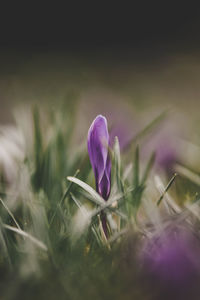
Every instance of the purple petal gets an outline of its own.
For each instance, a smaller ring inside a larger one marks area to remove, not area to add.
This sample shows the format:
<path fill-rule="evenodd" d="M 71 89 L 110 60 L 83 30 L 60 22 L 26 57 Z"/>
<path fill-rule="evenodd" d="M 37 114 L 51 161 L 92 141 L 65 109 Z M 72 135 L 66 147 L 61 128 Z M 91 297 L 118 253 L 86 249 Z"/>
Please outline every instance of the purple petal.
<path fill-rule="evenodd" d="M 97 192 L 99 192 L 105 200 L 108 198 L 110 191 L 110 182 L 111 164 L 108 151 L 109 137 L 106 118 L 100 115 L 95 118 L 88 132 L 88 151 L 90 159 L 91 164 L 95 175 L 96 186 Z"/>

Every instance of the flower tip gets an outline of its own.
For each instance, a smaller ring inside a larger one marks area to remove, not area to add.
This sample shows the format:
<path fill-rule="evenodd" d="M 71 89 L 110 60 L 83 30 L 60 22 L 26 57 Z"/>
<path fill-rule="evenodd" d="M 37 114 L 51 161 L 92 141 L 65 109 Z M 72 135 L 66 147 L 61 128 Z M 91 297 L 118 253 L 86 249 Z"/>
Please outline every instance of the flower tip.
<path fill-rule="evenodd" d="M 98 123 L 96 122 L 100 122 L 103 121 L 106 125 L 107 127 L 107 121 L 106 117 L 100 114 L 99 115 L 98 114 L 94 120 L 93 119 L 92 125 Z"/>
<path fill-rule="evenodd" d="M 102 132 L 104 136 L 108 136 L 108 132 L 107 119 L 102 115 L 100 114 L 96 116 L 96 117 L 91 124 L 88 131 L 88 142 L 90 141 L 91 135 L 92 134 L 94 134 L 94 132 L 97 132 L 102 134 Z"/>

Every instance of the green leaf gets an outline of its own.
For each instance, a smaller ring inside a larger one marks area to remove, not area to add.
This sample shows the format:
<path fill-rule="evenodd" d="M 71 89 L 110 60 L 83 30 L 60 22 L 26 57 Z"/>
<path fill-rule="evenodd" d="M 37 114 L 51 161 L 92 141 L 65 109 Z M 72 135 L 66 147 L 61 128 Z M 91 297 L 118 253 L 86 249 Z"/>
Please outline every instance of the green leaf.
<path fill-rule="evenodd" d="M 116 179 L 116 181 L 118 189 L 120 192 L 124 192 L 124 188 L 123 183 L 121 177 L 121 165 L 120 148 L 119 141 L 117 136 L 116 135 L 113 148 L 114 160 L 114 183 Z"/>
<path fill-rule="evenodd" d="M 71 182 L 72 182 L 78 185 L 82 188 L 92 196 L 91 200 L 96 204 L 99 205 L 103 205 L 105 202 L 105 200 L 90 186 L 84 182 L 79 179 L 74 177 L 68 176 L 67 179 L 68 180 Z"/>
<path fill-rule="evenodd" d="M 132 195 L 133 199 L 134 215 L 136 217 L 138 209 L 139 209 L 141 202 L 143 192 L 145 188 L 146 187 L 141 185 L 139 186 L 134 190 Z"/>
<path fill-rule="evenodd" d="M 139 147 L 137 144 L 135 152 L 134 166 L 133 173 L 134 171 L 133 176 L 133 186 L 136 187 L 139 185 Z"/>
<path fill-rule="evenodd" d="M 117 136 L 115 136 L 113 150 L 114 154 L 115 166 L 118 172 L 118 174 L 119 174 L 121 166 L 120 148 L 119 141 Z"/>
<path fill-rule="evenodd" d="M 57 206 L 52 217 L 50 221 L 50 226 L 51 226 L 55 217 L 57 212 L 58 212 L 58 208 L 61 207 L 66 197 L 68 196 L 73 184 L 73 182 L 71 182 L 67 188 L 63 196 Z M 81 170 L 77 170 L 74 175 L 74 178 L 76 178 L 76 177 L 80 171 Z"/>
<path fill-rule="evenodd" d="M 0 202 L 1 202 L 3 206 L 6 210 L 14 222 L 15 224 L 18 228 L 19 229 L 21 229 L 18 223 L 13 214 L 8 207 L 0 197 Z"/>
<path fill-rule="evenodd" d="M 40 125 L 40 119 L 39 112 L 37 107 L 35 107 L 33 111 L 33 116 L 34 136 L 34 152 L 35 168 L 32 179 L 34 187 L 37 190 L 39 190 L 41 186 L 41 184 L 43 180 L 42 168 L 43 152 L 43 146 L 41 130 Z"/>
<path fill-rule="evenodd" d="M 0 216 L 0 242 L 1 252 L 1 256 L 4 256 L 6 259 L 10 268 L 11 264 L 11 261 L 9 255 L 9 253 L 6 241 L 4 237 L 4 231 L 3 224 Z"/>

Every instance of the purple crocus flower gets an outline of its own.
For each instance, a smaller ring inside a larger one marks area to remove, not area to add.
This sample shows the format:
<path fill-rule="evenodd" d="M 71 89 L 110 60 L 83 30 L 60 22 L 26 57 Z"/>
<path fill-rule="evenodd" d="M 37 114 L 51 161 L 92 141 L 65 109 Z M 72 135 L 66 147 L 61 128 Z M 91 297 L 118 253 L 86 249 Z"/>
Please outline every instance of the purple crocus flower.
<path fill-rule="evenodd" d="M 198 238 L 185 226 L 171 226 L 170 228 L 166 229 L 158 235 L 153 236 L 152 239 L 146 241 L 142 252 L 142 259 L 144 266 L 145 273 L 149 273 L 151 280 L 155 280 L 157 286 L 162 286 L 170 295 L 175 293 L 183 297 L 177 299 L 185 299 L 185 295 L 195 289 L 200 276 L 200 243 Z M 166 299 L 173 299 L 166 296 Z"/>
<path fill-rule="evenodd" d="M 88 151 L 91 164 L 94 172 L 97 192 L 106 200 L 108 199 L 110 193 L 111 183 L 111 162 L 108 149 L 109 143 L 109 135 L 107 126 L 107 122 L 106 118 L 99 114 L 92 123 L 88 132 Z"/>

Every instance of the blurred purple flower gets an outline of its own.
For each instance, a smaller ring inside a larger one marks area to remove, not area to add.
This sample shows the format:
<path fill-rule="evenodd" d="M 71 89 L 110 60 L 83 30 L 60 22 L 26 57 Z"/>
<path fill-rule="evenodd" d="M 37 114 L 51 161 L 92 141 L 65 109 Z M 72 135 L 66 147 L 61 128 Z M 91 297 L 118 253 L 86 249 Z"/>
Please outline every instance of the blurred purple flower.
<path fill-rule="evenodd" d="M 114 144 L 114 140 L 117 135 L 118 138 L 121 152 L 127 149 L 131 142 L 134 137 L 134 135 L 132 131 L 131 132 L 133 125 L 126 124 L 121 122 L 122 123 L 117 124 L 113 124 L 113 125 L 110 131 L 110 142 L 112 147 Z"/>
<path fill-rule="evenodd" d="M 143 148 L 143 152 L 142 152 L 145 157 L 148 157 L 151 152 L 155 151 L 156 157 L 155 162 L 155 166 L 159 171 L 164 170 L 170 177 L 175 170 L 175 164 L 181 161 L 181 152 L 182 150 L 178 141 L 177 135 L 174 133 L 167 132 L 168 128 L 165 128 L 161 130 L 157 130 L 145 143 L 145 147 Z"/>
<path fill-rule="evenodd" d="M 106 200 L 108 199 L 110 193 L 111 183 L 111 162 L 109 154 L 108 147 L 110 142 L 109 139 L 109 135 L 107 126 L 107 122 L 106 118 L 99 114 L 92 123 L 88 132 L 88 151 L 91 164 L 94 172 L 97 192 Z"/>
<path fill-rule="evenodd" d="M 157 148 L 156 149 L 156 162 L 160 167 L 161 168 L 167 171 L 169 171 L 173 172 L 174 168 L 174 164 L 177 162 L 178 158 L 177 147 L 175 149 L 175 147 L 168 139 L 168 142 L 164 140 L 159 143 Z"/>
<path fill-rule="evenodd" d="M 199 240 L 190 230 L 185 227 L 180 227 L 171 225 L 170 229 L 166 229 L 158 235 L 157 234 L 151 239 L 146 242 L 143 249 L 142 254 L 142 260 L 144 264 L 145 272 L 150 273 L 151 277 L 155 278 L 157 283 L 159 282 L 163 285 L 167 285 L 167 289 L 173 288 L 172 289 L 180 290 L 184 292 L 184 288 L 189 287 L 198 280 L 200 273 L 200 244 Z"/>

